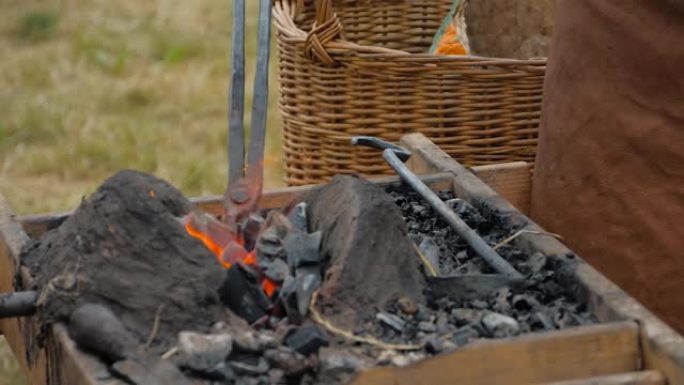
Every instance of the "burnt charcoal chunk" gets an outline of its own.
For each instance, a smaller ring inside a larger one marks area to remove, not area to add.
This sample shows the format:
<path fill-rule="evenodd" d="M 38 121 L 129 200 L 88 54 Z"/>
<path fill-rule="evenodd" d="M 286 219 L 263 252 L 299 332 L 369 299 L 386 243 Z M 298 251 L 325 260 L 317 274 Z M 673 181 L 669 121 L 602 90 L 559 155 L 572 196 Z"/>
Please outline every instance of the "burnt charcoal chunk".
<path fill-rule="evenodd" d="M 322 237 L 322 233 L 319 231 L 309 234 L 300 232 L 291 232 L 285 239 L 284 246 L 287 256 L 288 263 L 292 269 L 305 265 L 317 264 L 320 263 L 320 251 L 319 253 Z"/>
<path fill-rule="evenodd" d="M 232 266 L 227 272 L 226 279 L 219 290 L 221 301 L 238 315 L 251 323 L 256 321 L 266 315 L 272 304 L 260 286 L 242 264 L 238 263 Z"/>
<path fill-rule="evenodd" d="M 298 311 L 300 315 L 305 316 L 307 315 L 309 306 L 313 293 L 320 287 L 321 281 L 320 272 L 318 266 L 312 266 L 310 267 L 301 267 L 297 269 L 296 278 L 296 287 Z"/>
<path fill-rule="evenodd" d="M 269 371 L 270 367 L 267 361 L 263 357 L 247 356 L 238 356 L 236 357 L 231 357 L 229 364 L 232 369 L 237 373 L 246 375 L 255 376 L 265 374 Z"/>
<path fill-rule="evenodd" d="M 308 206 L 306 202 L 300 202 L 292 208 L 290 212 L 287 215 L 287 217 L 290 222 L 295 230 L 304 233 L 308 233 L 307 216 L 307 206 Z"/>
<path fill-rule="evenodd" d="M 322 347 L 328 345 L 329 341 L 327 336 L 317 325 L 305 325 L 291 331 L 285 338 L 285 345 L 305 356 L 317 352 Z"/>
<path fill-rule="evenodd" d="M 407 324 L 399 317 L 393 314 L 388 313 L 384 312 L 381 312 L 376 315 L 376 319 L 381 322 L 381 323 L 390 327 L 398 332 L 403 332 Z"/>
<path fill-rule="evenodd" d="M 287 264 L 283 260 L 279 259 L 274 259 L 268 266 L 264 271 L 264 275 L 270 279 L 275 282 L 280 283 L 284 282 L 286 278 L 290 275 L 290 270 Z"/>
<path fill-rule="evenodd" d="M 288 376 L 294 376 L 299 375 L 308 370 L 313 369 L 312 362 L 301 354 L 295 351 L 290 348 L 281 346 L 277 349 L 268 350 L 264 353 L 264 357 L 271 365 L 273 367 L 283 370 L 284 374 Z"/>

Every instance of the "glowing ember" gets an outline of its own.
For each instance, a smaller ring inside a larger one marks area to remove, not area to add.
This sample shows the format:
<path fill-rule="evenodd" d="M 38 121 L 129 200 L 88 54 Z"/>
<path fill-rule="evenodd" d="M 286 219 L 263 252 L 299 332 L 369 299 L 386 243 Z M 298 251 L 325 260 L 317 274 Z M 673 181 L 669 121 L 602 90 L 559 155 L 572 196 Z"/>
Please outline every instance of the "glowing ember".
<path fill-rule="evenodd" d="M 247 265 L 257 266 L 256 252 L 253 250 L 248 252 L 244 247 L 244 240 L 241 235 L 232 233 L 229 228 L 209 215 L 195 213 L 191 213 L 184 218 L 186 230 L 188 234 L 202 242 L 217 258 L 220 263 L 228 270 L 235 263 L 239 261 Z M 265 293 L 270 297 L 274 294 L 278 286 L 276 283 L 264 277 L 262 283 L 262 287 Z"/>

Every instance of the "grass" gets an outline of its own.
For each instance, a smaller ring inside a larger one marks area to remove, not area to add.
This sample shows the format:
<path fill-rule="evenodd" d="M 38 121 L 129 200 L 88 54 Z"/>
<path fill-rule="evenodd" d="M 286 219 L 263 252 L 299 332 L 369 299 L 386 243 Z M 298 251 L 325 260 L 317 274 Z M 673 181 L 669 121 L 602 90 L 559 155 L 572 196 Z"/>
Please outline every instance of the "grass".
<path fill-rule="evenodd" d="M 17 213 L 33 213 L 71 209 L 110 175 L 123 168 L 132 168 L 152 173 L 171 182 L 189 196 L 222 193 L 225 188 L 227 167 L 226 144 L 227 89 L 229 69 L 231 2 L 220 0 L 196 0 L 191 2 L 122 0 L 113 1 L 59 0 L 7 0 L 0 2 L 0 157 L 0 190 Z M 279 120 L 276 109 L 277 89 L 276 78 L 272 75 L 266 163 L 266 187 L 281 185 Z M 0 341 L 0 385 L 23 385 L 7 347 Z M 257 2 L 248 1 L 248 56 L 254 58 Z M 253 73 L 248 71 L 246 84 L 251 84 Z M 276 60 L 273 56 L 272 72 L 275 76 Z M 251 98 L 251 86 L 247 91 L 247 103 Z"/>

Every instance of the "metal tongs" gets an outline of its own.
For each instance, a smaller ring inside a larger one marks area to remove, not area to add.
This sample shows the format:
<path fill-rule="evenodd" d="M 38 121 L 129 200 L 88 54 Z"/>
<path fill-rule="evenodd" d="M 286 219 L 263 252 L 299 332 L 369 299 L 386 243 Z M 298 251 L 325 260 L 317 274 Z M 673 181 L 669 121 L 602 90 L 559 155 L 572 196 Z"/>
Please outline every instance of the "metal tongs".
<path fill-rule="evenodd" d="M 256 210 L 263 187 L 263 163 L 268 104 L 268 86 L 271 22 L 271 0 L 260 0 L 258 28 L 258 41 L 256 71 L 252 108 L 250 141 L 247 155 L 245 155 L 244 102 L 245 72 L 245 0 L 233 0 L 232 52 L 232 70 L 229 95 L 229 127 L 228 160 L 229 164 L 228 185 L 224 195 L 224 212 L 223 222 L 237 232 L 237 224 Z"/>

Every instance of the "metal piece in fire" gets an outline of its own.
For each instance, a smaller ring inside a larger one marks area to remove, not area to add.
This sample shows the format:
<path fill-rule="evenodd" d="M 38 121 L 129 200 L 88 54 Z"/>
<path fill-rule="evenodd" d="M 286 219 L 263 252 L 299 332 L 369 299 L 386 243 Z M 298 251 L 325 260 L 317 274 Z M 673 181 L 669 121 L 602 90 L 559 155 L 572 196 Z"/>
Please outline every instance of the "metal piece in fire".
<path fill-rule="evenodd" d="M 471 248 L 499 273 L 513 279 L 522 280 L 522 275 L 496 252 L 445 203 L 403 163 L 410 158 L 411 154 L 407 149 L 374 137 L 357 136 L 352 138 L 352 145 L 361 145 L 383 150 L 383 157 L 399 176 L 424 198 L 456 232 L 462 238 L 468 243 Z"/>
<path fill-rule="evenodd" d="M 24 316 L 29 316 L 34 314 L 37 306 L 35 305 L 38 295 L 36 291 L 25 291 L 21 292 L 4 293 L 0 294 L 0 319 Z"/>
<path fill-rule="evenodd" d="M 260 6 L 258 26 L 258 41 L 256 71 L 252 107 L 250 141 L 245 165 L 244 93 L 245 81 L 245 0 L 233 0 L 232 68 L 229 98 L 229 132 L 228 155 L 229 162 L 228 185 L 224 196 L 225 214 L 224 221 L 237 232 L 237 223 L 255 210 L 263 187 L 263 161 L 268 105 L 268 69 L 270 54 L 271 0 L 260 0 Z"/>

